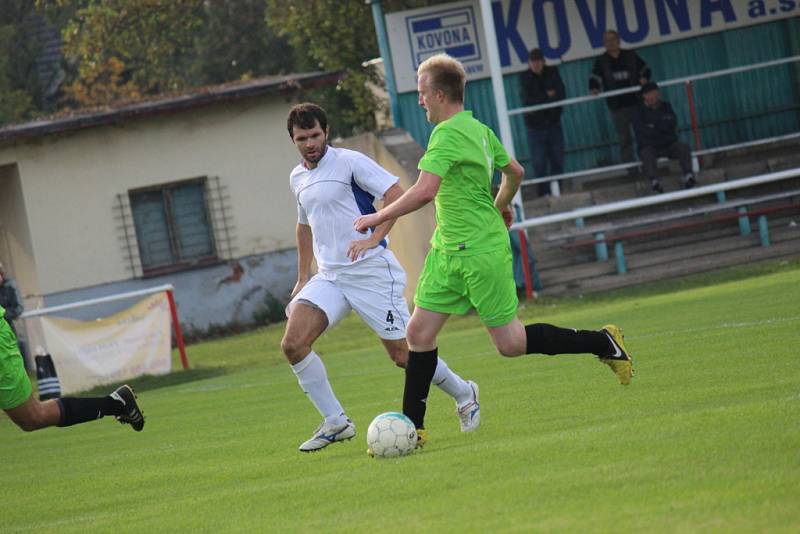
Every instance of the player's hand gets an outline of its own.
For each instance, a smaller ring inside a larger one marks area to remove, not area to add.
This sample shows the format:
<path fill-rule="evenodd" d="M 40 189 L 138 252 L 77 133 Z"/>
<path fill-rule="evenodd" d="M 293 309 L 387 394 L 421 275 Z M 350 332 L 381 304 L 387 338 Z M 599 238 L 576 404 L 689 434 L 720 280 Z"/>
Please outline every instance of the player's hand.
<path fill-rule="evenodd" d="M 348 247 L 347 254 L 348 258 L 352 261 L 356 261 L 361 257 L 369 250 L 378 246 L 379 242 L 375 240 L 374 235 L 364 240 L 355 240 L 350 243 Z"/>
<path fill-rule="evenodd" d="M 509 206 L 501 210 L 501 215 L 505 224 L 508 230 L 512 224 L 513 220 L 512 212 Z"/>
<path fill-rule="evenodd" d="M 290 295 L 290 300 L 294 298 L 302 289 L 308 282 L 308 279 L 298 279 Z"/>
<path fill-rule="evenodd" d="M 363 234 L 367 232 L 369 228 L 372 228 L 376 226 L 381 223 L 378 213 L 371 213 L 373 214 L 364 215 L 357 218 L 354 222 L 354 227 L 356 231 Z"/>
<path fill-rule="evenodd" d="M 597 96 L 599 94 L 599 90 L 595 89 L 591 89 L 590 92 L 592 96 Z"/>
<path fill-rule="evenodd" d="M 547 90 L 547 96 L 550 98 L 554 98 L 556 95 L 556 91 L 553 89 L 549 89 L 551 90 Z"/>

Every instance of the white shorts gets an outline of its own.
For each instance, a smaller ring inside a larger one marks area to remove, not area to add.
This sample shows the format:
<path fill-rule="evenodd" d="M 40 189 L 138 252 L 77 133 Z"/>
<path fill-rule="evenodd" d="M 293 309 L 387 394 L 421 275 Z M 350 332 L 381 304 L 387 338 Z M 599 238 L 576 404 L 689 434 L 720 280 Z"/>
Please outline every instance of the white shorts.
<path fill-rule="evenodd" d="M 298 301 L 308 303 L 322 310 L 327 316 L 329 329 L 346 317 L 351 310 L 355 310 L 369 327 L 373 329 L 380 338 L 390 340 L 403 339 L 406 335 L 406 327 L 410 317 L 407 304 L 403 294 L 406 284 L 406 274 L 391 251 L 387 250 L 382 254 L 373 256 L 344 269 L 316 274 L 291 301 L 286 309 L 287 318 Z"/>

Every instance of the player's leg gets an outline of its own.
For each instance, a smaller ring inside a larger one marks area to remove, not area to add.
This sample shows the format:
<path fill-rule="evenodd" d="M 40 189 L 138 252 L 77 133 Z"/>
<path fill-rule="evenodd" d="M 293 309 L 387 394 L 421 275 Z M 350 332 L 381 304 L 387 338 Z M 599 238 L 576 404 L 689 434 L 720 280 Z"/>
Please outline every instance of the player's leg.
<path fill-rule="evenodd" d="M 281 348 L 295 375 L 301 388 L 324 419 L 309 440 L 300 445 L 299 450 L 306 452 L 318 450 L 334 442 L 352 438 L 355 434 L 355 427 L 345 414 L 344 410 L 333 392 L 324 364 L 312 348 L 313 343 L 327 328 L 336 324 L 349 312 L 349 306 L 337 288 L 330 282 L 313 278 L 288 305 L 289 317 L 281 344 Z"/>
<path fill-rule="evenodd" d="M 559 327 L 549 324 L 539 323 L 524 325 L 516 318 L 507 325 L 487 328 L 499 353 L 511 357 L 526 354 L 594 354 L 613 371 L 622 385 L 628 385 L 633 375 L 632 360 L 624 345 L 624 338 L 620 329 L 614 325 L 607 325 L 601 330 L 581 330 Z"/>
<path fill-rule="evenodd" d="M 474 255 L 466 259 L 470 265 L 464 270 L 471 300 L 487 329 L 498 352 L 504 356 L 511 357 L 526 354 L 571 354 L 584 353 L 597 355 L 603 362 L 610 366 L 622 384 L 629 384 L 632 373 L 631 359 L 624 348 L 622 336 L 617 327 L 610 325 L 599 331 L 562 328 L 549 324 L 537 323 L 524 326 L 516 317 L 517 299 L 513 278 L 511 253 L 509 249 L 487 254 Z"/>
<path fill-rule="evenodd" d="M 415 424 L 420 431 L 423 441 L 426 437 L 424 426 L 425 409 L 431 381 L 435 375 L 438 362 L 437 336 L 450 314 L 464 314 L 470 309 L 470 305 L 464 294 L 464 287 L 453 258 L 435 249 L 431 249 L 426 257 L 425 263 L 416 288 L 415 301 L 416 307 L 407 329 L 407 341 L 409 345 L 409 361 L 406 371 L 403 406 L 403 411 Z"/>
<path fill-rule="evenodd" d="M 472 381 L 465 380 L 451 370 L 445 361 L 441 358 L 437 358 L 437 365 L 432 380 L 432 384 L 454 399 L 456 406 L 456 412 L 459 417 L 462 432 L 468 432 L 476 429 L 480 424 L 479 411 L 478 385 Z M 381 339 L 391 359 L 397 366 L 406 369 L 409 351 L 406 339 Z"/>
<path fill-rule="evenodd" d="M 381 255 L 373 257 L 349 270 L 347 275 L 341 276 L 338 281 L 350 305 L 379 336 L 393 362 L 399 367 L 406 368 L 409 356 L 406 335 L 406 327 L 410 320 L 407 304 L 403 294 L 406 286 L 406 276 L 404 270 L 390 250 Z M 474 402 L 477 388 L 454 373 L 441 358 L 437 358 L 435 371 L 431 382 L 455 400 L 458 409 Z M 462 431 L 468 431 L 477 427 L 477 420 L 465 427 L 462 419 Z"/>
<path fill-rule="evenodd" d="M 413 313 L 407 329 L 407 340 L 409 348 L 409 357 L 406 369 L 403 400 L 403 413 L 413 421 L 420 437 L 420 445 L 424 444 L 427 439 L 427 433 L 424 429 L 424 420 L 431 383 L 435 374 L 438 361 L 437 335 L 450 315 L 424 309 L 418 304 Z"/>
<path fill-rule="evenodd" d="M 0 409 L 4 410 L 15 424 L 25 431 L 32 431 L 51 426 L 68 426 L 98 419 L 108 415 L 114 416 L 123 423 L 129 423 L 137 432 L 144 427 L 144 417 L 137 404 L 132 391 L 128 386 L 122 386 L 109 396 L 96 398 L 81 398 L 67 397 L 41 402 L 33 396 L 30 381 L 24 369 L 23 361 L 13 334 L 5 321 L 0 317 Z"/>
<path fill-rule="evenodd" d="M 106 416 L 113 416 L 120 422 L 124 424 L 130 424 L 134 430 L 139 431 L 143 429 L 145 420 L 134 393 L 130 386 L 124 385 L 105 397 L 65 397 L 44 401 L 40 401 L 31 394 L 27 400 L 17 407 L 5 410 L 9 417 L 24 431 L 32 431 L 53 426 L 66 427 L 100 419 Z"/>

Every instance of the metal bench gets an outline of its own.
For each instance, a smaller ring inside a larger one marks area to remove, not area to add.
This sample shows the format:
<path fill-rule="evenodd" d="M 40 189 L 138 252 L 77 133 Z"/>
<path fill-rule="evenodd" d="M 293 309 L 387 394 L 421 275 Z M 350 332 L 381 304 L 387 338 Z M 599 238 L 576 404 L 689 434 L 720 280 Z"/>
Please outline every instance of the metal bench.
<path fill-rule="evenodd" d="M 612 223 L 607 223 L 584 226 L 582 219 L 576 219 L 576 228 L 566 231 L 545 236 L 544 241 L 550 243 L 562 242 L 564 247 L 570 249 L 593 245 L 597 261 L 608 261 L 608 245 L 613 245 L 618 274 L 625 274 L 627 270 L 624 253 L 623 240 L 685 229 L 738 218 L 740 233 L 744 236 L 751 234 L 750 216 L 757 216 L 759 234 L 762 246 L 770 246 L 767 214 L 800 207 L 800 200 L 754 210 L 750 206 L 800 197 L 800 188 L 795 190 L 728 201 L 723 196 L 718 194 L 718 202 L 702 206 L 683 209 L 662 214 L 645 216 Z M 716 217 L 697 220 L 692 219 L 719 213 Z M 724 213 L 734 209 L 735 213 Z"/>

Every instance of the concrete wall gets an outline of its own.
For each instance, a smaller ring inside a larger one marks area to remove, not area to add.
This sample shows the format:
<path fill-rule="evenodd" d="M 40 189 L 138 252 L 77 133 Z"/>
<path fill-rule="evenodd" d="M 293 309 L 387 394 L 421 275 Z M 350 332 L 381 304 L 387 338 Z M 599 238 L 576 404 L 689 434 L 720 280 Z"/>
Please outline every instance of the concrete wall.
<path fill-rule="evenodd" d="M 24 200 L 22 186 L 17 166 L 13 164 L 0 166 L 0 261 L 5 267 L 8 276 L 15 278 L 19 286 L 30 288 L 35 293 L 38 289 L 38 280 L 34 262 L 32 245 L 28 222 L 26 215 L 26 204 Z"/>
<path fill-rule="evenodd" d="M 251 323 L 255 313 L 263 308 L 267 292 L 281 301 L 287 300 L 296 280 L 297 272 L 296 267 L 297 257 L 295 248 L 281 251 L 249 256 L 230 261 L 226 264 L 203 268 L 157 277 L 105 284 L 47 295 L 43 301 L 47 307 L 167 284 L 173 284 L 181 324 L 186 328 L 206 329 L 210 324 L 224 325 L 232 322 Z M 132 305 L 133 301 L 127 300 L 65 311 L 58 315 L 84 320 L 91 320 L 115 313 Z"/>

